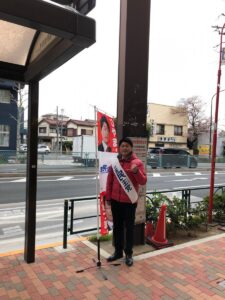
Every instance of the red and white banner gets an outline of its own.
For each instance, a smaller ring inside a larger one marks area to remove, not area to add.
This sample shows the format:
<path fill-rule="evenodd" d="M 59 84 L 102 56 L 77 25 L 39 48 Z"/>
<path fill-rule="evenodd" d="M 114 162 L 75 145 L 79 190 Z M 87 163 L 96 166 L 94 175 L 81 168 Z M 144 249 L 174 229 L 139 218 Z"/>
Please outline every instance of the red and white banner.
<path fill-rule="evenodd" d="M 103 235 L 108 233 L 108 225 L 107 221 L 105 205 L 104 200 L 104 196 L 106 189 L 106 184 L 108 173 L 108 169 L 117 156 L 118 149 L 117 144 L 117 138 L 115 126 L 113 118 L 107 115 L 97 111 L 97 117 L 98 139 L 98 148 L 99 170 L 100 194 L 100 203 L 101 225 L 101 234 Z"/>

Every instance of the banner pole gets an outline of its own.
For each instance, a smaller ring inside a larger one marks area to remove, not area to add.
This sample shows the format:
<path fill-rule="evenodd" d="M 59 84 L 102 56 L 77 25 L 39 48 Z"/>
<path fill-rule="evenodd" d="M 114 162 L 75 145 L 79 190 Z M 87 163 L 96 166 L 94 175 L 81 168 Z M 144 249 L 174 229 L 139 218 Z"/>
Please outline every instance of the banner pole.
<path fill-rule="evenodd" d="M 97 146 L 97 116 L 97 108 L 98 107 L 94 106 L 95 122 L 95 154 L 96 162 L 95 160 L 96 172 L 96 202 L 97 220 L 97 246 L 98 252 L 97 250 L 98 255 L 98 259 L 97 266 L 101 266 L 100 255 L 100 243 L 99 226 L 99 188 L 98 179 L 99 175 L 98 166 L 98 159 L 97 155 L 98 151 Z"/>

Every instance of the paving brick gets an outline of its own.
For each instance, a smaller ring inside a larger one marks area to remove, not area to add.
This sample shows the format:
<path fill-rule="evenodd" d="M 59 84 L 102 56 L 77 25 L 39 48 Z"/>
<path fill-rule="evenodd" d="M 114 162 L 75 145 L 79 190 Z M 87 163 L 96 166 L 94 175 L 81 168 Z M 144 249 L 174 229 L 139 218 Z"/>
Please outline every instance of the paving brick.
<path fill-rule="evenodd" d="M 128 268 L 122 261 L 120 266 L 114 267 L 109 264 L 100 270 L 96 268 L 87 269 L 82 273 L 75 273 L 79 269 L 92 266 L 92 259 L 96 257 L 96 253 L 86 245 L 80 242 L 75 244 L 76 251 L 65 253 L 59 253 L 53 247 L 36 251 L 36 263 L 28 265 L 23 260 L 23 255 L 11 255 L 0 258 L 0 272 L 1 276 L 0 287 L 0 300 L 6 300 L 10 299 L 17 300 L 46 300 L 50 299 L 59 300 L 99 299 L 100 300 L 136 299 L 144 300 L 150 299 L 155 300 L 159 299 L 167 300 L 174 299 L 178 300 L 191 299 L 201 300 L 212 299 L 216 300 L 225 299 L 225 288 L 217 284 L 225 278 L 225 271 L 224 267 L 225 263 L 224 251 L 225 245 L 225 237 L 219 239 L 193 246 L 137 261 L 132 268 Z M 104 280 L 103 273 L 107 276 L 108 280 Z"/>

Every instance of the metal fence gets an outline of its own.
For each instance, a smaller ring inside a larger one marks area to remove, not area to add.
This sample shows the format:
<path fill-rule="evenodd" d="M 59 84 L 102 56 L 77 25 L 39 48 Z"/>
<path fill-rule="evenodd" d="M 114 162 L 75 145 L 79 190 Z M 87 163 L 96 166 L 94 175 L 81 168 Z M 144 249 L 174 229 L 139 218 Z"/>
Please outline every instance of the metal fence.
<path fill-rule="evenodd" d="M 76 216 L 76 212 L 74 210 L 75 205 L 74 204 L 78 201 L 82 201 L 95 200 L 97 196 L 91 196 L 87 197 L 82 197 L 64 200 L 64 218 L 63 241 L 63 248 L 67 248 L 67 238 L 68 232 L 70 235 L 74 234 L 78 234 L 85 233 L 93 231 L 95 231 L 98 229 L 95 227 L 87 228 L 83 230 L 76 230 L 74 227 L 74 221 L 77 221 L 83 219 L 97 218 L 97 214 L 93 215 L 84 216 L 80 217 Z M 193 192 L 195 191 L 204 190 L 209 190 L 210 186 L 206 187 L 196 188 L 178 189 L 168 190 L 148 191 L 145 196 L 150 199 L 153 195 L 157 193 L 158 194 L 177 193 L 181 193 L 181 199 L 185 201 L 186 205 L 187 211 L 191 210 L 192 206 L 196 205 L 196 201 L 191 201 L 191 197 Z M 214 193 L 223 192 L 225 191 L 225 185 L 215 185 L 214 188 Z"/>
<path fill-rule="evenodd" d="M 25 164 L 27 160 L 27 152 L 22 151 L 10 150 L 0 150 L 0 164 Z M 67 160 L 71 160 L 72 163 L 72 152 L 61 152 L 53 151 L 55 152 L 45 153 L 38 153 L 38 160 L 43 161 L 50 160 L 48 161 L 57 160 L 61 160 L 59 161 Z"/>

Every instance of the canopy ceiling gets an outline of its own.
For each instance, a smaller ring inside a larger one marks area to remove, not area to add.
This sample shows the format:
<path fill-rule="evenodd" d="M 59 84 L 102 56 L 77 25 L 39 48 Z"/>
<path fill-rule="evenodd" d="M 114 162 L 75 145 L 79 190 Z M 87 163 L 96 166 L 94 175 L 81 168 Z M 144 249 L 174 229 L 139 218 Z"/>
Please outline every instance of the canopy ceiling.
<path fill-rule="evenodd" d="M 32 80 L 40 80 L 75 55 L 95 42 L 95 21 L 88 17 L 77 12 L 74 8 L 57 5 L 49 1 L 37 0 L 0 0 L 0 38 L 1 42 L 0 53 L 0 77 L 25 82 Z"/>

